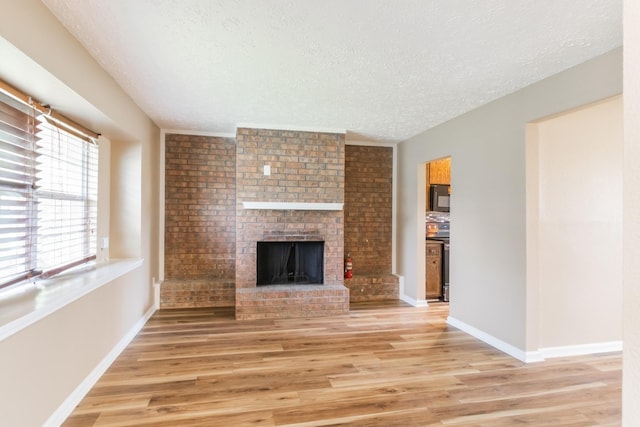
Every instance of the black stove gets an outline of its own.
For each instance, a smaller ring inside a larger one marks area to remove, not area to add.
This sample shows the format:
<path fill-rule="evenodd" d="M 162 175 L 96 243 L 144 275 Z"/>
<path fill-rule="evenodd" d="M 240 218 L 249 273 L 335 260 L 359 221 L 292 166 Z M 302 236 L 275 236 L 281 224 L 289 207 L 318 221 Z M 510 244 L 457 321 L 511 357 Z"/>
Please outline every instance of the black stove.
<path fill-rule="evenodd" d="M 437 240 L 443 242 L 442 269 L 442 289 L 443 301 L 449 302 L 449 263 L 450 241 L 450 227 L 449 214 L 440 212 L 428 212 L 425 218 L 425 222 L 426 240 Z"/>
<path fill-rule="evenodd" d="M 438 239 L 439 240 L 444 239 L 448 239 L 450 234 L 450 227 L 449 214 L 440 212 L 428 212 L 425 218 L 425 224 L 426 238 Z"/>

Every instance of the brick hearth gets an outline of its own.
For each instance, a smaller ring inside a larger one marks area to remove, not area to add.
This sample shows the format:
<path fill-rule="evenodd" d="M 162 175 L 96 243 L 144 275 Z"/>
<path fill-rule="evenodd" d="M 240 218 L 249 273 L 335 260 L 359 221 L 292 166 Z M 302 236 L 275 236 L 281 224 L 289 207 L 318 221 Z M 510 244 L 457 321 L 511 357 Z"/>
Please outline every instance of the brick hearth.
<path fill-rule="evenodd" d="M 236 294 L 236 318 L 240 320 L 314 317 L 346 314 L 349 310 L 349 292 L 346 287 L 339 285 L 273 285 L 254 288 L 237 289 Z"/>

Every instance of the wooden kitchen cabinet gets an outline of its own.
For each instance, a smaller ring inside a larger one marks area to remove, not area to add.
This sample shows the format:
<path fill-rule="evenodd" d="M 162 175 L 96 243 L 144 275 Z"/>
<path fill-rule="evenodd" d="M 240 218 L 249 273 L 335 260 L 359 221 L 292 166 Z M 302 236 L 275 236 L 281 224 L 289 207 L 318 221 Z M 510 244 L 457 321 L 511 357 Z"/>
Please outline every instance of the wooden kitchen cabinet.
<path fill-rule="evenodd" d="M 426 240 L 426 278 L 425 282 L 426 288 L 426 299 L 438 299 L 442 297 L 442 260 L 443 242 L 440 241 Z"/>
<path fill-rule="evenodd" d="M 450 158 L 451 157 L 433 161 L 427 164 L 429 165 L 428 173 L 428 178 L 429 184 L 443 184 L 450 185 L 451 181 L 451 165 Z"/>
<path fill-rule="evenodd" d="M 426 211 L 429 211 L 430 201 L 430 184 L 437 184 L 450 185 L 451 181 L 451 157 L 432 161 L 425 164 L 426 170 Z"/>

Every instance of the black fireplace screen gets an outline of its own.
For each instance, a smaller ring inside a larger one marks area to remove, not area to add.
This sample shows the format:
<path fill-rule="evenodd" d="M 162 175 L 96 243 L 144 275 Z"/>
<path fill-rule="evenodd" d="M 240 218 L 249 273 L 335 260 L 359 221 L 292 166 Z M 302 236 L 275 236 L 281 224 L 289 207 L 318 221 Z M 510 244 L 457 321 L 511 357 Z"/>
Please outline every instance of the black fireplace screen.
<path fill-rule="evenodd" d="M 324 242 L 320 241 L 305 242 L 257 242 L 257 285 L 292 284 L 323 284 L 323 279 Z"/>

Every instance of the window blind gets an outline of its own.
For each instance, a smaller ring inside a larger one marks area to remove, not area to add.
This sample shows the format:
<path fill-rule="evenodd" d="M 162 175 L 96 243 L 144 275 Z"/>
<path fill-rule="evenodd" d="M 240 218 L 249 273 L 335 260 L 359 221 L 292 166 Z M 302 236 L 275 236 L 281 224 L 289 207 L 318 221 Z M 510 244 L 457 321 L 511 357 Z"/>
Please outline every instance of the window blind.
<path fill-rule="evenodd" d="M 46 277 L 70 267 L 95 258 L 96 247 L 98 147 L 88 139 L 62 127 L 34 108 L 29 107 L 7 95 L 0 93 L 0 287 L 4 286 L 35 276 Z"/>
<path fill-rule="evenodd" d="M 97 192 L 97 147 L 45 121 L 38 124 L 36 151 L 36 188 L 35 195 L 38 203 L 37 222 L 37 268 L 50 275 L 65 267 L 77 264 L 95 256 L 96 252 Z"/>
<path fill-rule="evenodd" d="M 34 196 L 35 178 L 35 138 L 36 118 L 26 107 L 6 96 L 0 94 L 0 284 L 10 283 L 24 279 L 33 274 L 37 274 L 35 261 L 34 242 L 37 232 L 35 217 L 36 208 Z"/>

